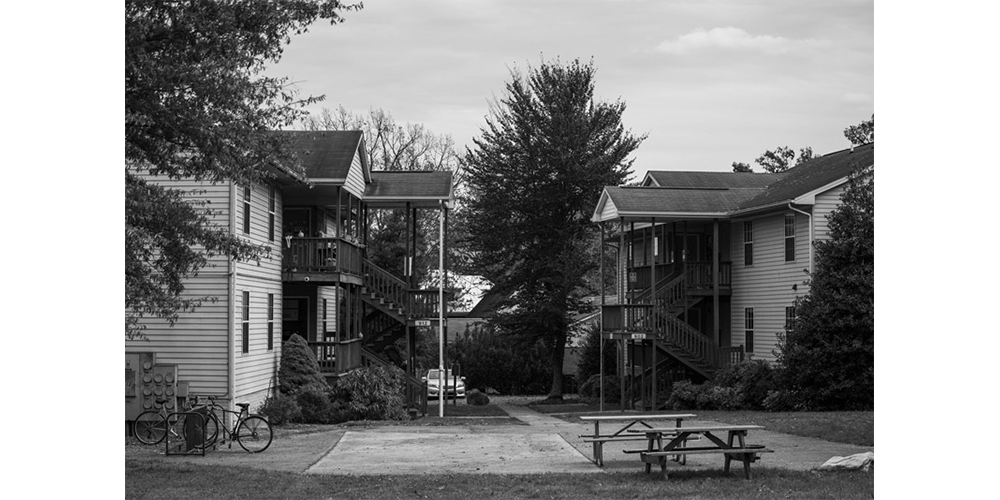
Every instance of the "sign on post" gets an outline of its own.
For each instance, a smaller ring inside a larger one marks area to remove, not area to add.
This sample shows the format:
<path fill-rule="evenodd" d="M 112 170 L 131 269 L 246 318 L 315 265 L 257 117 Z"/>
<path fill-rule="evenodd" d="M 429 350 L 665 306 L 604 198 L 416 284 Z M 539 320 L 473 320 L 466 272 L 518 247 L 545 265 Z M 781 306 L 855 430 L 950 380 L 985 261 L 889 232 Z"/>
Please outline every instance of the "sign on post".
<path fill-rule="evenodd" d="M 429 320 L 416 320 L 416 322 L 415 323 L 417 327 L 427 327 L 431 326 L 431 321 Z"/>

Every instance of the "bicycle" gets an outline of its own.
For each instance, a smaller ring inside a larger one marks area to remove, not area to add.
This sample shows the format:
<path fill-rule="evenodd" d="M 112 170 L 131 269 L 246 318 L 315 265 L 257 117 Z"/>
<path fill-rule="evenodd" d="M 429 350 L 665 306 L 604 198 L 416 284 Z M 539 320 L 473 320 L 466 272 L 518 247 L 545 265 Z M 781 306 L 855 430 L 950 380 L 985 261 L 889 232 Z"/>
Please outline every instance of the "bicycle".
<path fill-rule="evenodd" d="M 165 404 L 168 400 L 162 399 L 156 399 L 158 410 L 147 410 L 139 414 L 133 425 L 133 433 L 137 440 L 144 444 L 155 445 L 163 441 L 169 433 L 173 440 L 184 440 L 183 420 L 178 419 L 168 422 L 171 412 L 167 411 Z M 209 418 L 205 417 L 206 435 L 213 432 L 211 428 L 216 422 L 208 422 Z M 184 406 L 183 412 L 187 412 L 194 408 L 194 404 L 189 403 Z"/>
<path fill-rule="evenodd" d="M 226 434 L 230 436 L 229 448 L 234 440 L 246 451 L 252 453 L 259 453 L 265 451 L 271 443 L 273 438 L 273 432 L 267 419 L 261 415 L 248 413 L 249 403 L 235 403 L 240 408 L 239 412 L 229 410 L 216 402 L 215 396 L 208 396 L 207 412 L 205 422 L 205 447 L 216 446 L 217 442 L 219 429 L 222 429 L 222 440 L 218 444 L 226 444 Z M 219 417 L 217 410 L 224 418 L 228 413 L 234 416 L 232 428 L 227 428 Z M 199 401 L 199 397 L 195 396 L 193 401 L 196 406 Z"/>

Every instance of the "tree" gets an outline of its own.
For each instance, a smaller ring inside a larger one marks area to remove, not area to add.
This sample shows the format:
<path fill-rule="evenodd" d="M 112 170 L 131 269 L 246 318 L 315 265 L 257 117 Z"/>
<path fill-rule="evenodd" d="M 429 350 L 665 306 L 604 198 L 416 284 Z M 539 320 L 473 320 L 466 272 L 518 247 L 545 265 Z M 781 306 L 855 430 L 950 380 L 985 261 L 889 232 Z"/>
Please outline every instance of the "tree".
<path fill-rule="evenodd" d="M 763 168 L 766 173 L 775 173 L 784 172 L 794 165 L 798 165 L 813 158 L 814 155 L 811 147 L 800 148 L 797 159 L 794 150 L 785 146 L 776 148 L 774 151 L 767 150 L 754 161 Z M 739 162 L 732 162 L 733 172 L 753 172 L 752 168 L 746 163 Z M 792 163 L 793 158 L 796 161 Z"/>
<path fill-rule="evenodd" d="M 537 69 L 530 68 L 526 76 L 512 69 L 510 81 L 505 84 L 505 96 L 493 103 L 486 124 L 465 157 L 467 168 L 468 245 L 477 272 L 494 284 L 493 292 L 505 297 L 492 321 L 503 331 L 529 346 L 541 341 L 549 353 L 552 380 L 549 398 L 562 398 L 562 368 L 570 314 L 587 310 L 585 277 L 597 264 L 596 256 L 587 249 L 598 228 L 588 220 L 604 185 L 618 185 L 630 178 L 632 161 L 628 158 L 646 136 L 636 137 L 622 127 L 621 119 L 626 105 L 620 101 L 610 103 L 594 101 L 594 66 L 576 60 L 566 65 L 542 62 Z"/>
<path fill-rule="evenodd" d="M 799 407 L 814 410 L 860 410 L 874 408 L 874 167 L 856 168 L 841 198 L 842 204 L 829 215 L 830 239 L 815 243 L 816 268 L 809 280 L 810 290 L 796 305 L 796 318 L 779 343 L 778 360 L 788 392 Z"/>
<path fill-rule="evenodd" d="M 857 125 L 853 125 L 845 128 L 844 133 L 845 137 L 850 141 L 852 145 L 857 146 L 874 142 L 874 114 L 872 114 L 871 119 L 867 121 L 863 121 Z"/>
<path fill-rule="evenodd" d="M 223 255 L 242 260 L 262 257 L 264 250 L 241 241 L 208 223 L 211 210 L 186 202 L 182 194 L 146 180 L 150 175 L 172 180 L 185 178 L 212 183 L 231 181 L 243 184 L 257 183 L 268 177 L 268 165 L 280 165 L 296 173 L 291 153 L 281 139 L 265 132 L 290 125 L 303 114 L 302 106 L 319 101 L 322 97 L 299 98 L 288 86 L 288 79 L 260 76 L 266 64 L 277 61 L 292 34 L 300 34 L 319 17 L 335 24 L 344 20 L 338 12 L 359 9 L 360 5 L 344 5 L 338 0 L 291 0 L 283 2 L 191 1 L 162 2 L 147 0 L 130 0 L 125 2 L 125 87 L 126 303 L 125 332 L 128 339 L 141 334 L 140 318 L 149 315 L 167 319 L 172 325 L 180 312 L 197 308 L 206 298 L 184 297 L 183 279 L 206 265 L 208 256 Z"/>

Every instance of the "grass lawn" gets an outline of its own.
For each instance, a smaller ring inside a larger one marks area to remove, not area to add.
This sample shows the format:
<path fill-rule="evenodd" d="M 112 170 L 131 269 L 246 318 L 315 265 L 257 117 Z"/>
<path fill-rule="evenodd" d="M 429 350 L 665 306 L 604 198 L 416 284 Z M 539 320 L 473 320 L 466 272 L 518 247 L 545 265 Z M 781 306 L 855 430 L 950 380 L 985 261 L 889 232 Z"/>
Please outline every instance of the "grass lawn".
<path fill-rule="evenodd" d="M 874 497 L 874 474 L 858 472 L 818 473 L 755 469 L 753 480 L 745 480 L 739 472 L 726 476 L 719 471 L 678 471 L 665 481 L 658 474 L 632 473 L 607 474 L 481 475 L 338 476 L 308 475 L 244 468 L 125 459 L 125 498 L 146 500 L 188 498 L 239 499 L 245 498 L 290 499 L 355 499 L 359 500 L 396 498 L 471 499 L 487 498 L 506 499 L 540 498 L 551 499 L 617 499 L 621 498 L 654 499 L 680 497 L 692 499 L 757 499 L 784 498 L 837 499 Z"/>
<path fill-rule="evenodd" d="M 818 412 L 768 412 L 746 411 L 664 410 L 656 413 L 693 413 L 700 419 L 717 421 L 729 424 L 751 424 L 760 425 L 771 431 L 807 437 L 813 437 L 829 441 L 866 446 L 874 446 L 874 411 Z M 568 400 L 560 404 L 534 402 L 529 405 L 533 410 L 569 421 L 578 421 L 578 416 L 600 414 L 599 405 L 578 400 Z M 605 404 L 605 414 L 619 412 L 616 407 Z"/>

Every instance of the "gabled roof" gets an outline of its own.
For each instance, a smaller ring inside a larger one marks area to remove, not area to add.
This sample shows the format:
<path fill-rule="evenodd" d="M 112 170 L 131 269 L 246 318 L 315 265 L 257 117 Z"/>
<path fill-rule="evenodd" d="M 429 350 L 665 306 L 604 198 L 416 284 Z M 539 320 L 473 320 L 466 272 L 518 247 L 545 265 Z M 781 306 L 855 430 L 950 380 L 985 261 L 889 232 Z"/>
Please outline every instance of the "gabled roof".
<path fill-rule="evenodd" d="M 371 182 L 365 189 L 364 200 L 374 207 L 388 207 L 403 204 L 410 202 L 412 206 L 437 206 L 441 200 L 447 202 L 452 199 L 452 172 L 448 171 L 373 171 Z"/>
<path fill-rule="evenodd" d="M 307 178 L 311 180 L 346 180 L 355 156 L 359 155 L 366 180 L 369 177 L 367 159 L 363 149 L 363 135 L 361 131 L 278 131 L 277 133 L 289 139 L 291 147 L 304 168 Z"/>
<path fill-rule="evenodd" d="M 815 195 L 845 182 L 855 166 L 869 166 L 874 164 L 874 143 L 819 156 L 779 174 L 721 172 L 649 171 L 640 187 L 605 187 L 592 218 L 596 222 L 616 219 L 622 217 L 635 221 L 653 217 L 681 219 L 742 216 L 790 204 L 813 204 Z"/>
<path fill-rule="evenodd" d="M 699 216 L 704 217 L 725 217 L 733 207 L 762 193 L 765 188 L 684 188 L 662 187 L 606 187 L 601 202 L 612 201 L 619 217 L 675 217 L 682 216 L 687 218 Z"/>
<path fill-rule="evenodd" d="M 855 166 L 869 166 L 874 164 L 874 143 L 864 145 L 832 153 L 807 161 L 784 172 L 782 178 L 770 184 L 765 192 L 739 205 L 735 213 L 740 214 L 779 204 L 794 202 L 817 191 L 829 189 L 845 181 Z"/>
<path fill-rule="evenodd" d="M 775 181 L 775 176 L 782 176 L 785 174 L 752 173 L 746 172 L 668 171 L 648 171 L 641 185 L 648 186 L 686 188 L 763 188 Z"/>

